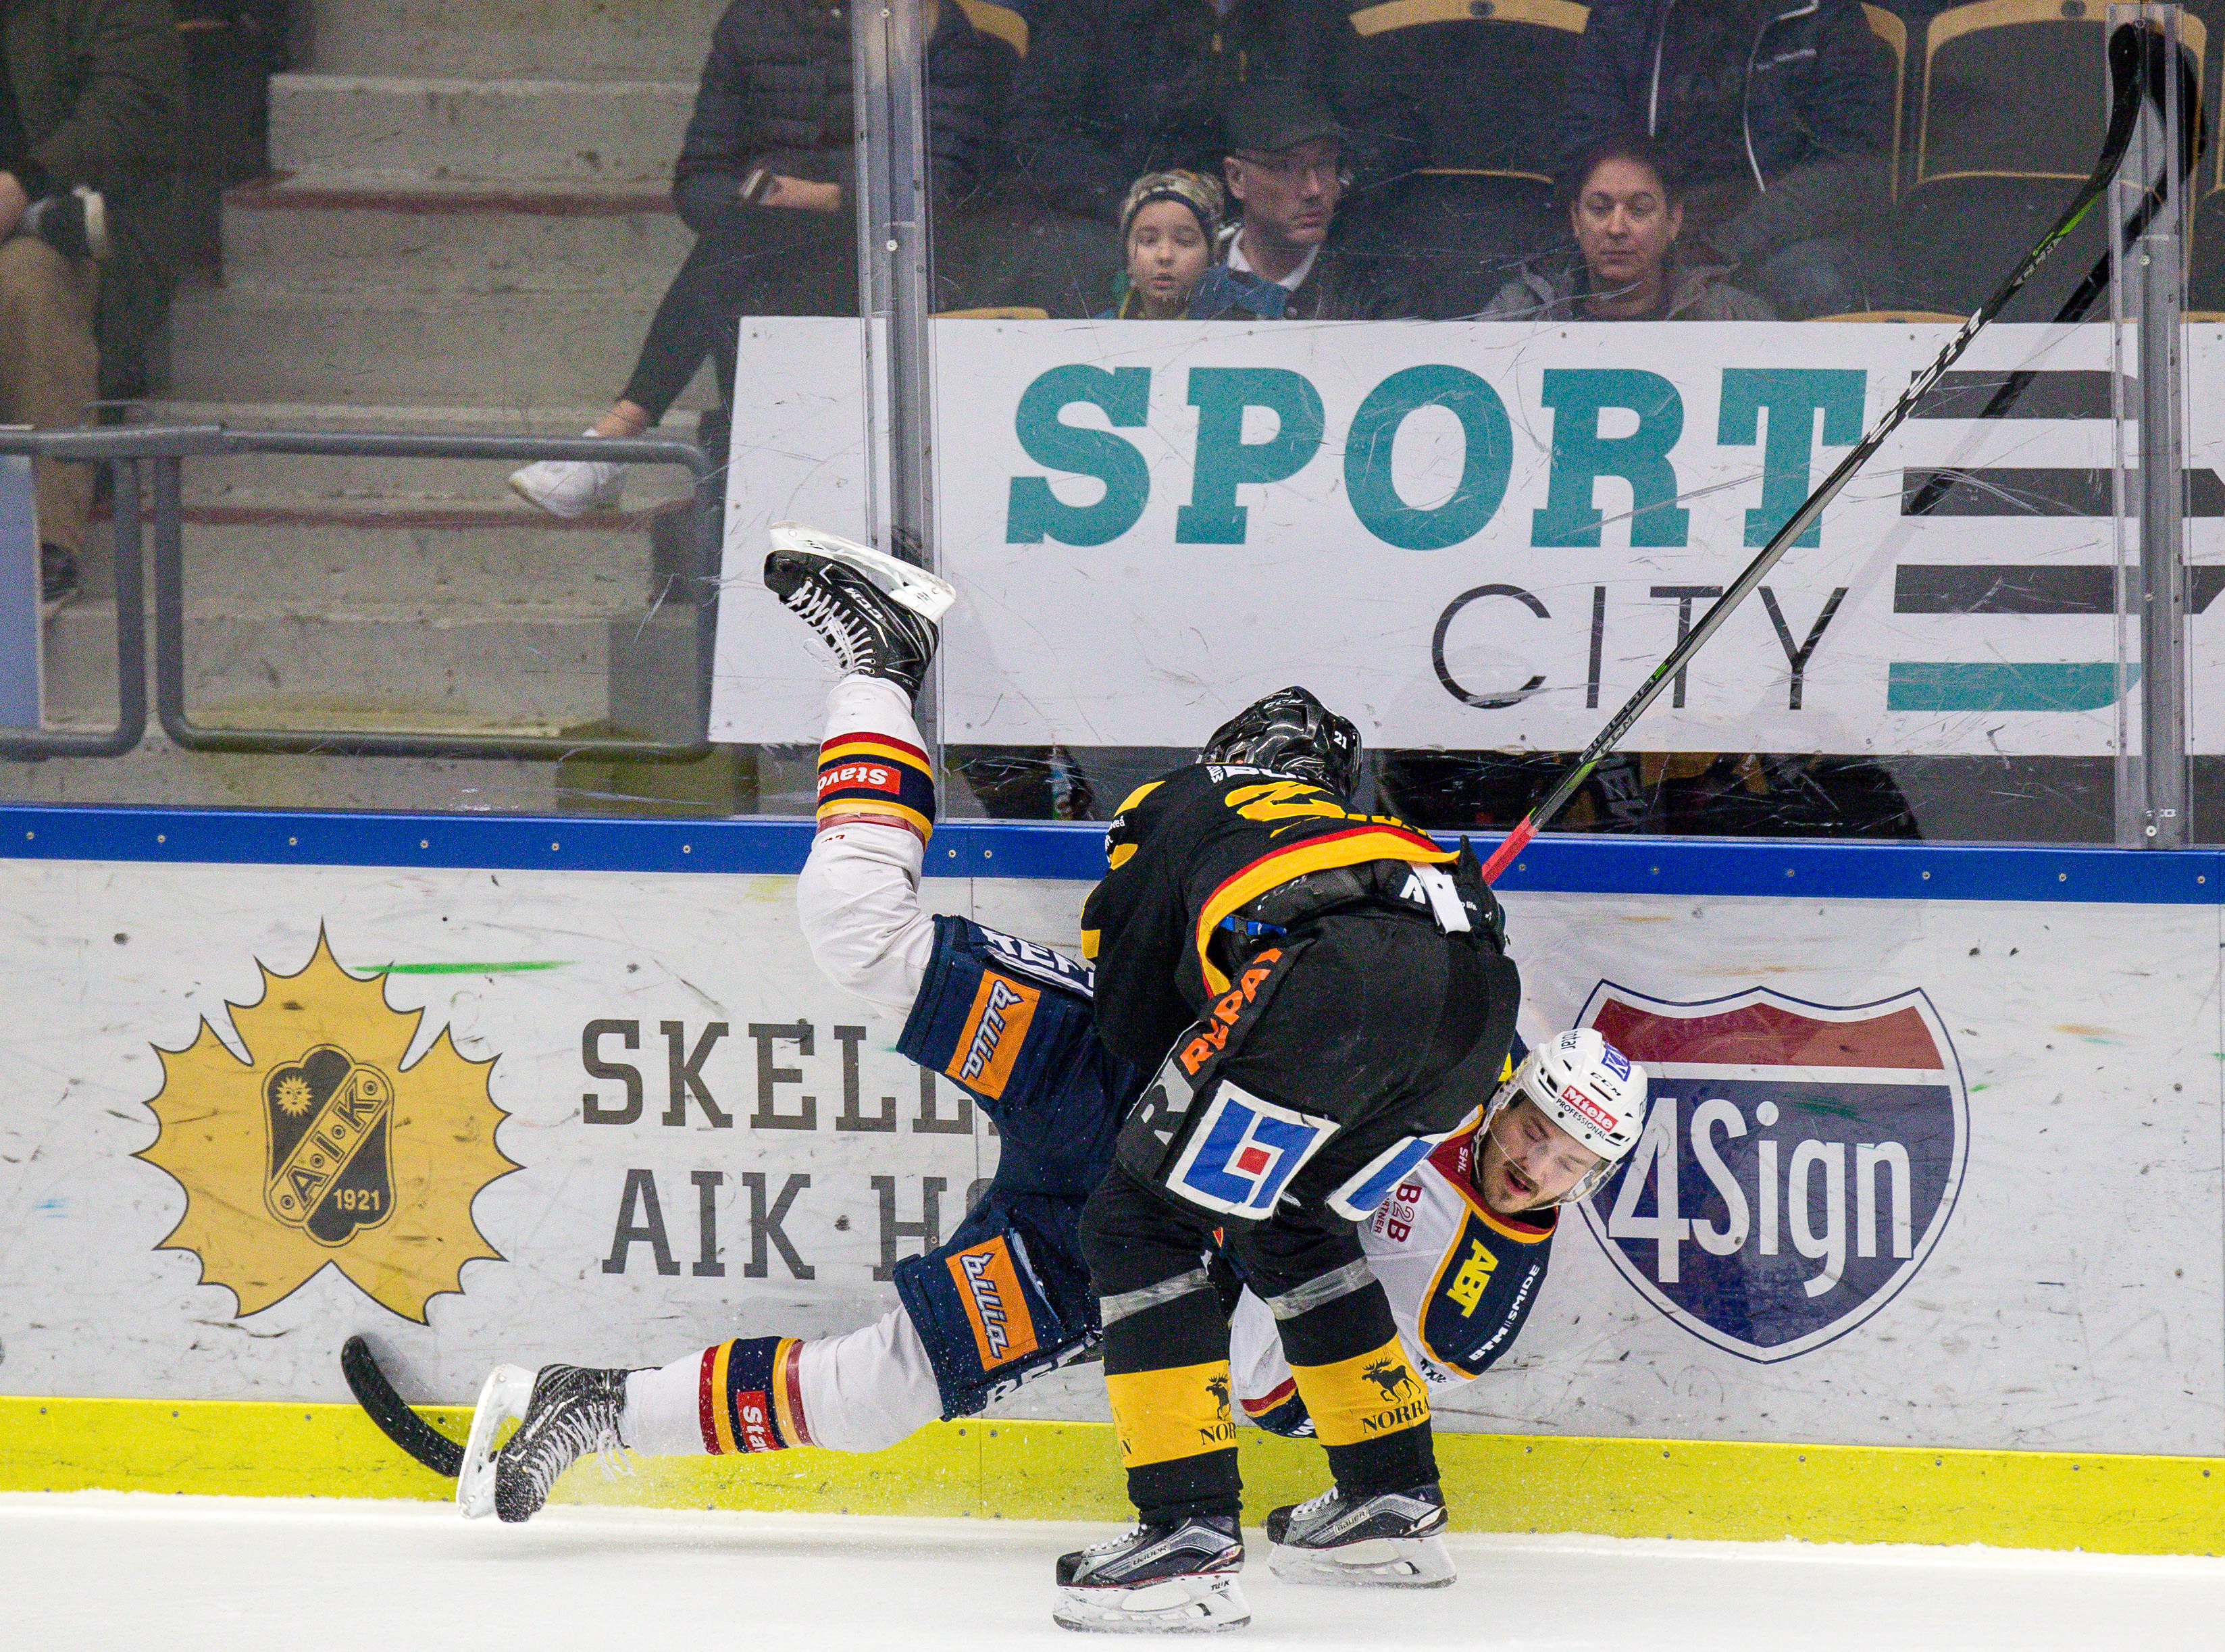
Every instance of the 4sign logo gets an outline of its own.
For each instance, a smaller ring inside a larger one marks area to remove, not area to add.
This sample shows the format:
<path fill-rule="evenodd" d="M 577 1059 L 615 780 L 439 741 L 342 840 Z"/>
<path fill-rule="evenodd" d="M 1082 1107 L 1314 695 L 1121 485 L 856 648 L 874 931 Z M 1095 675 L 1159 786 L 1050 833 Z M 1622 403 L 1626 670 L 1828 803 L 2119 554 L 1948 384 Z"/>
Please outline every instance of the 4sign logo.
<path fill-rule="evenodd" d="M 1639 1144 L 1581 1210 L 1618 1270 L 1671 1320 L 1706 1342 L 1745 1358 L 1768 1364 L 1803 1354 L 1848 1333 L 1888 1302 L 1924 1263 L 1952 1215 L 1968 1156 L 1968 1111 L 1960 1067 L 1944 1024 L 1922 991 L 1851 1007 L 1810 1003 L 1762 987 L 1700 1003 L 1664 1001 L 1602 981 L 1579 1020 L 1647 1067 L 1651 1079 L 1648 1121 Z"/>
<path fill-rule="evenodd" d="M 458 1053 L 446 1028 L 413 1064 L 403 1066 L 423 1012 L 395 1010 L 385 1003 L 383 976 L 356 978 L 338 965 L 320 934 L 311 958 L 296 975 L 279 976 L 259 964 L 265 990 L 255 1003 L 227 1005 L 245 1060 L 206 1022 L 185 1049 L 161 1050 L 165 1083 L 149 1104 L 162 1129 L 155 1142 L 136 1156 L 168 1173 L 187 1192 L 187 1212 L 159 1248 L 191 1250 L 202 1261 L 204 1282 L 231 1289 L 242 1318 L 273 1305 L 330 1264 L 390 1312 L 422 1324 L 432 1295 L 461 1289 L 461 1265 L 472 1259 L 501 1260 L 475 1227 L 470 1207 L 479 1191 L 517 1167 L 494 1143 L 503 1117 L 487 1087 L 493 1060 L 474 1062 Z"/>

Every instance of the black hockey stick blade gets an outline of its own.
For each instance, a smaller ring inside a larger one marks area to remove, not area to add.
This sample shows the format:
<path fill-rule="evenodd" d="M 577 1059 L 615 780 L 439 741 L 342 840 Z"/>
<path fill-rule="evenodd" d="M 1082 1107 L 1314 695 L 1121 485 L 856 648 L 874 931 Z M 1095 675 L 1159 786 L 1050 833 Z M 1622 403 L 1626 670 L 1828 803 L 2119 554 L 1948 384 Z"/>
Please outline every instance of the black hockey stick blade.
<path fill-rule="evenodd" d="M 1902 396 L 1817 486 L 1594 739 L 1550 794 L 1511 831 L 1481 869 L 1486 883 L 1494 880 L 1518 852 L 1566 807 L 1590 775 L 1668 684 L 1715 632 L 1939 380 L 1975 336 L 2021 290 L 2043 263 L 2076 228 L 2108 187 L 2130 142 L 2144 100 L 2164 74 L 2161 36 L 2134 24 L 2122 24 L 2112 32 L 2107 50 L 2114 98 L 2102 150 L 2090 174 L 2055 223 Z"/>
<path fill-rule="evenodd" d="M 345 1341 L 339 1357 L 343 1373 L 358 1403 L 385 1436 L 409 1456 L 435 1474 L 452 1480 L 460 1473 L 464 1447 L 436 1430 L 402 1399 L 360 1334 Z"/>
<path fill-rule="evenodd" d="M 2181 149 L 2176 178 L 2162 176 L 2147 190 L 2139 206 L 2123 225 L 2118 247 L 2127 247 L 2145 233 L 2156 214 L 2168 204 L 2177 189 L 2184 199 L 2185 186 L 2208 145 L 2207 112 L 2201 108 L 2199 73 L 2191 53 L 2182 44 L 2177 54 L 2183 125 Z M 2055 326 L 2081 322 L 2109 283 L 2112 254 L 2107 249 L 2052 318 Z M 1981 421 L 2002 418 L 2020 400 L 2037 376 L 2031 370 L 2019 370 L 2010 373 L 1976 417 Z M 1956 473 L 1943 469 L 1935 473 L 1905 506 L 1905 516 L 1928 516 L 1946 495 Z"/>

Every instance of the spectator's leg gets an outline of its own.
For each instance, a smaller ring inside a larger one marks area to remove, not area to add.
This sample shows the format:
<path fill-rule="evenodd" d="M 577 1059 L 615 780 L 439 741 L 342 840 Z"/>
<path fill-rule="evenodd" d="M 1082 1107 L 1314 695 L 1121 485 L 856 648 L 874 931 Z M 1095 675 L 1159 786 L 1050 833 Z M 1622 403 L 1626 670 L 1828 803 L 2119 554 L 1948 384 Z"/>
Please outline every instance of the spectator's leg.
<path fill-rule="evenodd" d="M 723 256 L 708 240 L 699 238 L 668 288 L 651 321 L 633 370 L 612 412 L 639 414 L 643 429 L 658 423 L 700 368 L 713 345 L 704 326 L 703 287 L 705 266 Z"/>
<path fill-rule="evenodd" d="M 1852 313 L 1874 308 L 1884 288 L 1884 268 L 1877 254 L 1856 242 L 1817 238 L 1796 242 L 1769 254 L 1751 268 L 1751 286 L 1788 320 Z M 1744 272 L 1731 278 L 1740 285 L 1748 284 L 1748 276 Z"/>
<path fill-rule="evenodd" d="M 96 265 L 67 258 L 35 237 L 16 236 L 0 242 L 0 422 L 24 423 L 41 428 L 77 426 L 86 420 L 98 391 L 98 355 L 93 326 L 98 275 Z M 74 560 L 82 553 L 95 480 L 91 465 L 40 459 L 33 466 L 41 539 L 68 560 L 74 585 Z"/>

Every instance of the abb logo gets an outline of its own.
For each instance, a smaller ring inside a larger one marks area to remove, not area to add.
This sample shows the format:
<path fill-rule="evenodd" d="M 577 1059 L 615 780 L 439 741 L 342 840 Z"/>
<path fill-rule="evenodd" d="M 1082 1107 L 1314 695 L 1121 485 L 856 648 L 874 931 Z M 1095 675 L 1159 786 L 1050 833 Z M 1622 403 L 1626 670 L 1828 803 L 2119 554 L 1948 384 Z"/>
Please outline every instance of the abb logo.
<path fill-rule="evenodd" d="M 738 1393 L 734 1402 L 739 1442 L 745 1452 L 775 1451 L 780 1446 L 770 1415 L 768 1396 L 764 1391 L 749 1390 Z"/>
<path fill-rule="evenodd" d="M 901 792 L 901 775 L 894 765 L 871 762 L 849 762 L 822 770 L 818 776 L 817 791 L 821 798 L 831 790 L 838 788 L 864 788 L 881 791 L 894 794 Z"/>

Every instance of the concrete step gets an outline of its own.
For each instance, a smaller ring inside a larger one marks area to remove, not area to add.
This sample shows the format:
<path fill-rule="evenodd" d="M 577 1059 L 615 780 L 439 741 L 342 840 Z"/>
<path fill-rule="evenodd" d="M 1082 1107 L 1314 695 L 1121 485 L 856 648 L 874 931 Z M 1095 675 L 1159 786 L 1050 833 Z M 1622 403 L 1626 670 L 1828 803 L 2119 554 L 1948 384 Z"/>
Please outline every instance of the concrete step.
<path fill-rule="evenodd" d="M 565 812 L 574 806 L 556 763 L 191 752 L 176 747 L 153 725 L 143 744 L 123 756 L 0 763 L 0 800 L 18 803 L 116 804 L 165 807 L 342 809 L 375 812 L 448 810 L 546 813 Z M 113 693 L 85 725 L 113 727 Z"/>
<path fill-rule="evenodd" d="M 708 47 L 713 25 L 729 0 L 306 0 L 295 9 L 307 14 L 309 59 L 322 72 L 335 73 L 503 76 L 696 78 Z"/>
<path fill-rule="evenodd" d="M 380 184 L 361 177 L 326 176 L 241 187 L 227 193 L 223 204 L 224 272 L 226 288 L 480 294 L 529 293 L 660 294 L 687 255 L 693 239 L 662 190 L 607 185 Z"/>
<path fill-rule="evenodd" d="M 189 598 L 186 617 L 186 695 L 197 721 L 226 726 L 360 727 L 552 734 L 608 716 L 611 626 L 607 618 L 550 604 L 517 605 L 501 614 L 453 611 L 441 604 L 367 602 L 314 608 L 290 601 L 204 603 Z M 114 700 L 114 607 L 109 600 L 81 599 L 61 611 L 47 626 L 48 707 L 52 720 L 83 723 L 110 718 Z"/>
<path fill-rule="evenodd" d="M 460 79 L 384 74 L 288 73 L 271 77 L 270 164 L 282 173 L 307 175 L 333 174 L 396 181 L 457 180 L 668 184 L 695 93 L 693 80 L 624 79 L 613 65 L 595 70 L 593 79 Z"/>
<path fill-rule="evenodd" d="M 371 604 L 421 605 L 434 623 L 561 614 L 580 617 L 615 617 L 640 611 L 652 600 L 652 556 L 646 525 L 616 517 L 567 524 L 522 508 L 452 504 L 434 508 L 339 507 L 276 500 L 249 503 L 237 496 L 227 503 L 188 503 L 182 548 L 184 589 L 189 604 L 243 613 L 267 605 L 277 592 L 290 611 L 344 612 Z"/>
<path fill-rule="evenodd" d="M 171 394 L 179 400 L 474 405 L 510 412 L 553 406 L 607 406 L 630 375 L 659 294 L 496 295 L 301 292 L 281 288 L 181 288 L 173 307 Z M 705 406 L 715 398 L 707 362 L 686 396 L 690 405 Z"/>

